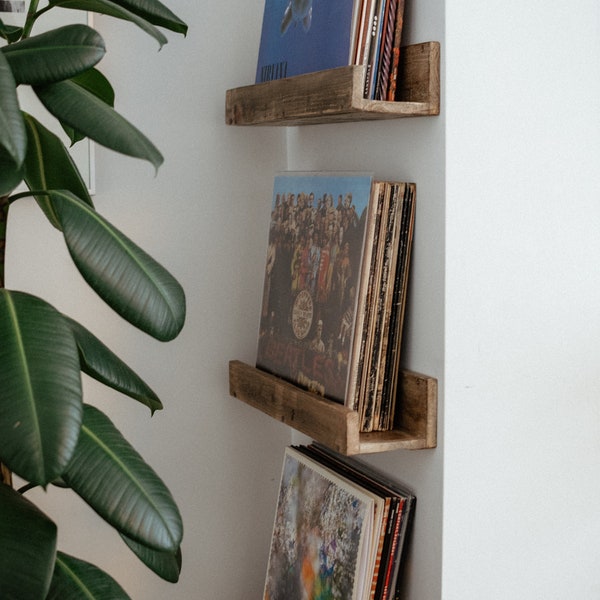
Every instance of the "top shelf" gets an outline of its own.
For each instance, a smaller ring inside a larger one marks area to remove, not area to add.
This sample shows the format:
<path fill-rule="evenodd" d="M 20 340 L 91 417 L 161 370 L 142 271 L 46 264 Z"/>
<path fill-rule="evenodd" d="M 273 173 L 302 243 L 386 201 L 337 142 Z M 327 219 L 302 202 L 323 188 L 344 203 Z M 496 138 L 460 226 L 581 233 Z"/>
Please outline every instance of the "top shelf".
<path fill-rule="evenodd" d="M 392 102 L 363 99 L 364 66 L 349 66 L 227 90 L 226 95 L 226 124 L 231 125 L 274 125 L 285 126 L 438 115 L 440 110 L 440 46 L 436 41 L 402 47 L 399 79 L 399 101 Z"/>

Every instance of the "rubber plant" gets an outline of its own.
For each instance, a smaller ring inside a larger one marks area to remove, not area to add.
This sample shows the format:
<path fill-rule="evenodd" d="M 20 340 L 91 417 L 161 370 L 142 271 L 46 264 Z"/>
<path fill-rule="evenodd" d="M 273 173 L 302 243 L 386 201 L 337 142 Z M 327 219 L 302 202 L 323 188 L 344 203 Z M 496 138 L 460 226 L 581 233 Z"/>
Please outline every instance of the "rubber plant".
<path fill-rule="evenodd" d="M 57 550 L 57 526 L 26 495 L 34 487 L 60 486 L 78 495 L 118 532 L 134 555 L 164 580 L 177 582 L 181 565 L 182 518 L 171 493 L 156 473 L 129 444 L 104 412 L 82 400 L 82 373 L 138 401 L 153 412 L 162 408 L 159 398 L 143 380 L 89 330 L 39 297 L 5 287 L 6 228 L 10 223 L 11 205 L 32 196 L 50 224 L 63 236 L 71 258 L 88 285 L 119 315 L 148 335 L 165 342 L 175 338 L 182 329 L 185 317 L 185 292 L 171 274 L 97 212 L 81 176 L 61 138 L 72 144 L 87 138 L 124 155 L 148 161 L 157 169 L 163 160 L 158 148 L 114 109 L 113 87 L 97 67 L 105 52 L 104 40 L 93 27 L 75 23 L 44 31 L 44 15 L 49 11 L 62 11 L 70 21 L 68 9 L 98 13 L 130 22 L 155 38 L 160 47 L 166 43 L 165 30 L 186 35 L 187 25 L 158 0 L 49 0 L 42 6 L 39 0 L 29 0 L 22 27 L 0 23 L 0 458 L 2 477 L 0 488 L 0 599 L 121 599 L 129 596 L 111 576 L 90 563 Z M 29 85 L 47 110 L 67 133 L 57 137 L 34 116 L 21 110 L 16 88 Z"/>

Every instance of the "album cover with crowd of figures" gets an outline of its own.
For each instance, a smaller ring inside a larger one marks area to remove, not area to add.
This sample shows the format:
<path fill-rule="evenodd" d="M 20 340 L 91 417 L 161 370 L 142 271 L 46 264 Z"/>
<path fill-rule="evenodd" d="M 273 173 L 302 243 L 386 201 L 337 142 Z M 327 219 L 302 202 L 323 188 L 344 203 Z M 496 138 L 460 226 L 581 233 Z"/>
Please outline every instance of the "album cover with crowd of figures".
<path fill-rule="evenodd" d="M 282 173 L 275 176 L 265 272 L 257 358 L 257 366 L 309 390 L 341 403 L 345 403 L 349 383 L 359 287 L 361 283 L 361 275 L 366 226 L 372 187 L 372 176 L 368 174 L 300 173 Z"/>

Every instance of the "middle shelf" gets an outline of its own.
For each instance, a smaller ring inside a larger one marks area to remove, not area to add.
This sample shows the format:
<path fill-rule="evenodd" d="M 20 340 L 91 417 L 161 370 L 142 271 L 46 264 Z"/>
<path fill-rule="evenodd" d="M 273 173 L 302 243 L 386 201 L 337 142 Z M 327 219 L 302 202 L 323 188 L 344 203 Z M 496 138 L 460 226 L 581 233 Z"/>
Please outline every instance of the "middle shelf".
<path fill-rule="evenodd" d="M 359 417 L 358 413 L 342 405 L 302 389 L 282 379 L 239 361 L 233 359 L 229 364 L 230 395 L 240 400 L 336 451 L 346 455 L 364 454 L 402 449 L 419 449 L 434 448 L 437 443 L 437 379 L 407 370 L 402 371 L 397 423 L 392 431 L 365 433 L 359 432 Z"/>

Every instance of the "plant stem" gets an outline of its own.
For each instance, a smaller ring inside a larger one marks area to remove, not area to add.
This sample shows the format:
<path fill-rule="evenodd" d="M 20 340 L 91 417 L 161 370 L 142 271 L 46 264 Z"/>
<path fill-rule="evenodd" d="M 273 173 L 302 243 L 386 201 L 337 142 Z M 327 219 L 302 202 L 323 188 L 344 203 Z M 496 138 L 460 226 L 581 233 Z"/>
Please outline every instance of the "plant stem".
<path fill-rule="evenodd" d="M 5 286 L 4 278 L 5 268 L 5 257 L 6 237 L 9 206 L 8 196 L 0 196 L 0 289 Z"/>
<path fill-rule="evenodd" d="M 0 288 L 4 288 L 4 276 L 5 254 L 7 223 L 9 207 L 8 196 L 0 196 Z M 12 475 L 10 470 L 5 465 L 0 462 L 0 483 L 12 486 Z"/>
<path fill-rule="evenodd" d="M 25 22 L 23 30 L 22 39 L 30 36 L 31 30 L 36 19 L 38 15 L 36 14 L 39 0 L 31 0 L 29 5 Z"/>

